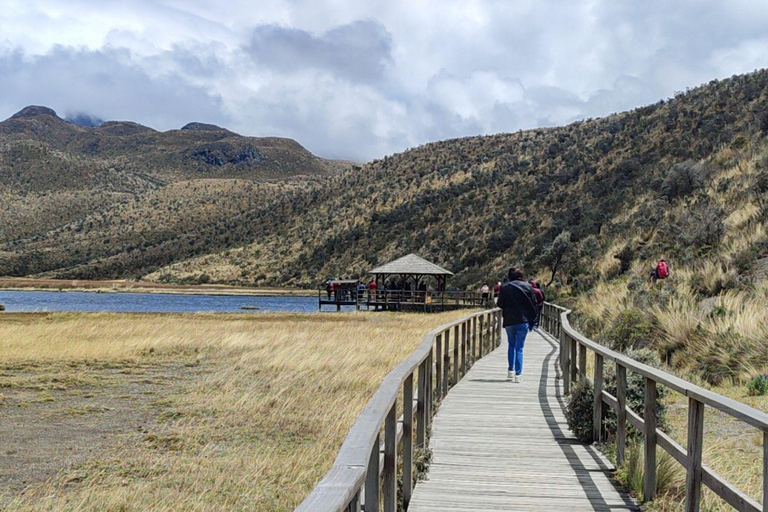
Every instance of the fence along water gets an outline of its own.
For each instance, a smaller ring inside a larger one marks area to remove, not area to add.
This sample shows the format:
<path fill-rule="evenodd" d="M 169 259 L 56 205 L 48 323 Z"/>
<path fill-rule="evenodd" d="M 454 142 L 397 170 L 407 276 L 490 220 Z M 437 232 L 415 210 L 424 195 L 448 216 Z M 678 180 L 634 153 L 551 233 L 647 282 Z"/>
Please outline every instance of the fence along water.
<path fill-rule="evenodd" d="M 385 377 L 381 385 L 351 428 L 331 469 L 296 510 L 298 512 L 345 512 L 360 511 L 363 506 L 366 512 L 395 512 L 400 498 L 406 511 L 413 492 L 414 447 L 427 447 L 429 427 L 436 407 L 453 386 L 464 377 L 473 363 L 499 346 L 501 338 L 501 310 L 497 308 L 468 316 L 458 321 L 444 325 L 426 334 L 422 343 L 413 354 Z M 402 486 L 399 497 L 397 487 L 399 462 L 402 463 Z M 398 417 L 398 400 L 402 396 L 402 414 Z"/>
<path fill-rule="evenodd" d="M 619 465 L 623 463 L 625 455 L 627 421 L 643 434 L 644 442 L 644 470 L 643 493 L 645 501 L 653 499 L 656 487 L 656 447 L 661 447 L 686 469 L 685 510 L 691 512 L 699 511 L 702 485 L 706 486 L 740 512 L 768 512 L 768 415 L 746 405 L 707 390 L 667 373 L 640 363 L 586 338 L 571 327 L 568 318 L 570 310 L 548 303 L 543 307 L 541 327 L 560 342 L 560 361 L 564 389 L 567 393 L 578 380 L 586 378 L 587 350 L 594 353 L 593 381 L 594 389 L 593 418 L 593 440 L 603 441 L 603 414 L 605 406 L 613 408 L 618 416 L 616 439 L 616 458 Z M 704 414 L 707 405 L 760 430 L 763 434 L 763 504 L 758 503 L 702 463 Z M 688 397 L 688 421 L 687 448 L 683 447 L 657 428 L 656 408 L 657 388 L 660 384 Z M 636 372 L 645 378 L 645 390 L 643 416 L 628 408 L 626 403 L 627 371 Z M 617 397 L 613 396 L 603 389 L 603 377 L 606 361 L 614 362 L 617 379 Z"/>

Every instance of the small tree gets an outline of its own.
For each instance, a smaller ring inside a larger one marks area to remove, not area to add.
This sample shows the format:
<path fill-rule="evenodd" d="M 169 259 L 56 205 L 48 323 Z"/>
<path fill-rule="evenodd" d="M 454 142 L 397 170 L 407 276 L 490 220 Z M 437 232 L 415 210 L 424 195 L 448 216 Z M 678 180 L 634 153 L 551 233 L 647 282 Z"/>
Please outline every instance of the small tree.
<path fill-rule="evenodd" d="M 573 243 L 571 240 L 571 235 L 570 231 L 564 230 L 558 235 L 547 249 L 545 255 L 545 263 L 549 265 L 552 271 L 551 277 L 547 286 L 550 286 L 554 281 L 557 272 L 564 263 L 571 252 L 573 247 Z"/>

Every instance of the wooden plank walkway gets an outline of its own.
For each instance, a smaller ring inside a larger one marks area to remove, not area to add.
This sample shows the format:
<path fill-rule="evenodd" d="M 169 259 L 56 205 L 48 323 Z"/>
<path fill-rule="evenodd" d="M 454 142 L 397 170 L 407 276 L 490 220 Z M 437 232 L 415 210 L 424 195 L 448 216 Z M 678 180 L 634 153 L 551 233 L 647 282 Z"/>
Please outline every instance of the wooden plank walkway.
<path fill-rule="evenodd" d="M 433 451 L 433 460 L 426 480 L 418 483 L 409 508 L 409 512 L 435 512 L 549 510 L 582 511 L 640 510 L 629 497 L 618 490 L 610 475 L 611 465 L 595 448 L 580 444 L 568 429 L 563 410 L 562 381 L 557 380 L 558 347 L 538 333 L 529 333 L 525 349 L 523 382 L 518 384 L 506 379 L 506 336 L 500 348 L 478 362 L 444 400 L 434 420 L 430 445 Z"/>

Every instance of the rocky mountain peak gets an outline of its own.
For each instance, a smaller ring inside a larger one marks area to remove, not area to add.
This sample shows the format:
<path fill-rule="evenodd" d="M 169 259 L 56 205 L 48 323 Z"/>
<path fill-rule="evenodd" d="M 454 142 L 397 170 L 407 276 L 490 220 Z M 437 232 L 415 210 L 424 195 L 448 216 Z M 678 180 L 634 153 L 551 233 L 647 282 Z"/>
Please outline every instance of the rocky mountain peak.
<path fill-rule="evenodd" d="M 10 118 L 28 118 L 35 117 L 43 115 L 48 115 L 54 117 L 58 117 L 56 112 L 52 109 L 44 106 L 38 106 L 32 105 L 24 108 L 12 116 Z"/>

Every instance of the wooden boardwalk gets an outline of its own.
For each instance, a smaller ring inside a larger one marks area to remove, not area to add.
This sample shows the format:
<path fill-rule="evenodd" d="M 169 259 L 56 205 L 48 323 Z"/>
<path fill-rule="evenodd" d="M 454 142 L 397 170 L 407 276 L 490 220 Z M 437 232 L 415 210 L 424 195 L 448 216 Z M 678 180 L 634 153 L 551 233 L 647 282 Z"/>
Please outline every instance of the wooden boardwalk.
<path fill-rule="evenodd" d="M 464 379 L 447 395 L 435 417 L 430 445 L 434 454 L 427 479 L 417 485 L 409 508 L 409 512 L 518 511 L 522 510 L 583 511 L 640 510 L 629 497 L 618 490 L 610 475 L 611 465 L 595 448 L 580 444 L 569 430 L 563 413 L 562 382 L 557 379 L 558 346 L 538 333 L 530 333 L 526 342 L 523 382 L 516 384 L 506 379 L 506 337 L 499 348 L 475 364 Z"/>

